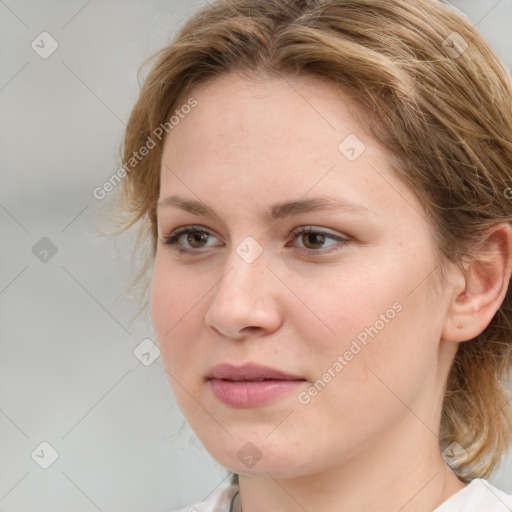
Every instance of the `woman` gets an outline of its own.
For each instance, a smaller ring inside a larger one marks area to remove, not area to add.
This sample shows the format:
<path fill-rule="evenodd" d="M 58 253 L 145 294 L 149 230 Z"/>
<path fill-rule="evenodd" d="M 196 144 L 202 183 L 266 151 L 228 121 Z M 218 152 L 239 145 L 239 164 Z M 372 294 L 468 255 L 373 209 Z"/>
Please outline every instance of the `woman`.
<path fill-rule="evenodd" d="M 152 266 L 150 309 L 164 365 L 181 411 L 212 456 L 232 473 L 231 482 L 208 500 L 183 511 L 371 511 L 502 512 L 512 510 L 512 497 L 487 482 L 511 442 L 512 411 L 501 383 L 512 365 L 511 293 L 508 287 L 512 270 L 512 92 L 510 74 L 482 36 L 452 8 L 435 0 L 331 0 L 220 0 L 209 4 L 189 19 L 169 46 L 158 53 L 126 127 L 120 207 L 127 215 L 120 230 L 139 222 L 140 238 L 149 237 L 151 252 L 143 269 Z"/>

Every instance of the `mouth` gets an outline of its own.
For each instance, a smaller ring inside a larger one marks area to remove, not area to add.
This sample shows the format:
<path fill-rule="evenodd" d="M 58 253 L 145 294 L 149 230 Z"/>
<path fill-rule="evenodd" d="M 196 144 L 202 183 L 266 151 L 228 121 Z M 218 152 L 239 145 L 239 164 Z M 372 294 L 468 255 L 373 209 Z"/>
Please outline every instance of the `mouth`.
<path fill-rule="evenodd" d="M 207 377 L 211 389 L 216 399 L 229 406 L 239 408 L 259 406 L 291 392 L 307 380 L 302 377 L 272 368 L 249 363 L 241 366 L 236 366 L 228 364 L 223 364 L 213 367 Z"/>
<path fill-rule="evenodd" d="M 237 366 L 229 364 L 220 364 L 213 367 L 207 377 L 210 379 L 219 379 L 231 381 L 250 381 L 279 380 L 285 380 L 289 381 L 300 380 L 305 380 L 303 377 L 285 372 L 280 370 L 265 366 L 248 363 L 241 366 Z"/>

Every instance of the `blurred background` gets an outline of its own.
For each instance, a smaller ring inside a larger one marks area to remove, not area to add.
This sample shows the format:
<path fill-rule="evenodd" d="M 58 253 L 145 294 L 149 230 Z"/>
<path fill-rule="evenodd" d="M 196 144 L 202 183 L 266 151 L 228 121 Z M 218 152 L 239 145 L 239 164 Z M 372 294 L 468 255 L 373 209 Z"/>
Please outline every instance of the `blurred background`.
<path fill-rule="evenodd" d="M 118 168 L 118 152 L 128 114 L 138 95 L 137 69 L 145 58 L 166 44 L 176 29 L 203 2 L 176 0 L 45 0 L 0 0 L 0 137 L 3 142 L 1 154 L 0 222 L 3 254 L 0 265 L 0 321 L 2 325 L 0 351 L 0 510 L 6 512 L 168 511 L 203 500 L 225 482 L 227 472 L 212 460 L 186 424 L 176 405 L 159 358 L 153 358 L 154 335 L 148 313 L 130 322 L 139 305 L 120 294 L 132 273 L 130 260 L 133 232 L 114 238 L 99 235 L 104 202 L 92 195 Z M 460 0 L 451 2 L 464 12 L 496 48 L 510 69 L 512 62 L 512 0 Z M 490 482 L 512 494 L 512 454 Z"/>

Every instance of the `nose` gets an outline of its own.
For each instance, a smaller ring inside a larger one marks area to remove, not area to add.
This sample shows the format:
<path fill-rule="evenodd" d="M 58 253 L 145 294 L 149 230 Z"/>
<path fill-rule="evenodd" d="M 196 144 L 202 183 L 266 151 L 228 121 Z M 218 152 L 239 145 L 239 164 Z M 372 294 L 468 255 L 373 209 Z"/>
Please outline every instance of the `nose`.
<path fill-rule="evenodd" d="M 268 262 L 263 253 L 256 260 L 249 263 L 234 251 L 227 265 L 228 269 L 215 288 L 210 305 L 205 317 L 205 323 L 208 328 L 227 338 L 238 340 L 248 336 L 268 334 L 278 329 L 282 323 L 282 314 L 278 295 L 280 291 L 279 282 L 267 266 Z"/>

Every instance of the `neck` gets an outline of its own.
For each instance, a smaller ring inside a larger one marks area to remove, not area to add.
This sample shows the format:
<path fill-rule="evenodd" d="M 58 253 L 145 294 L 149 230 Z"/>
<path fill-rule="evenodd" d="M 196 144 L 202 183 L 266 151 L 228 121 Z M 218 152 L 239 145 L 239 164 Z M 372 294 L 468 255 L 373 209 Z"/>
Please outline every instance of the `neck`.
<path fill-rule="evenodd" d="M 325 469 L 320 473 L 276 479 L 268 476 L 268 472 L 263 476 L 239 475 L 240 493 L 238 499 L 241 507 L 234 507 L 234 511 L 253 512 L 303 512 L 307 510 L 321 510 L 325 512 L 348 510 L 352 512 L 381 512 L 385 510 L 396 510 L 402 512 L 431 512 L 458 491 L 465 487 L 441 457 L 437 437 L 412 415 L 408 415 L 406 426 L 397 431 L 400 435 L 389 435 L 338 466 Z"/>

